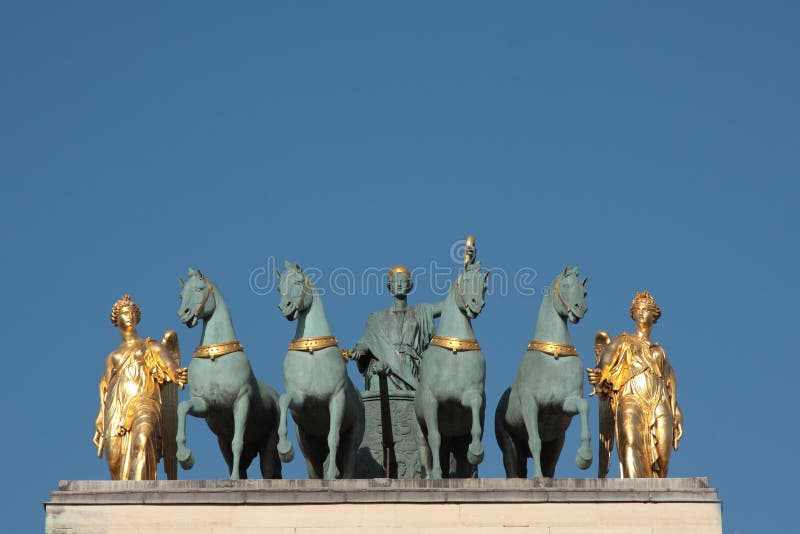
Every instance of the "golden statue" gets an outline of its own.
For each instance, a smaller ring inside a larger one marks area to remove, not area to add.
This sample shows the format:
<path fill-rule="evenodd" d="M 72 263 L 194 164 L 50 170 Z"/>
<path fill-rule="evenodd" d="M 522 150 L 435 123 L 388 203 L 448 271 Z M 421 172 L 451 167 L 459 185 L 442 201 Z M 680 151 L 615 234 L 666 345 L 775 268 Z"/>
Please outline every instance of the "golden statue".
<path fill-rule="evenodd" d="M 623 333 L 611 340 L 606 332 L 600 330 L 595 337 L 596 368 L 587 370 L 588 378 L 600 399 L 600 443 L 598 476 L 603 479 L 609 471 L 610 452 L 616 439 L 622 478 L 667 478 L 671 449 L 678 450 L 678 442 L 682 435 L 682 414 L 676 400 L 676 376 L 667 359 L 664 349 L 650 338 L 652 327 L 661 315 L 661 311 L 653 297 L 646 291 L 639 291 L 631 303 L 630 316 L 636 323 L 636 332 L 632 334 Z"/>
<path fill-rule="evenodd" d="M 163 455 L 168 478 L 177 479 L 175 434 L 177 419 L 177 383 L 182 389 L 187 380 L 187 368 L 181 368 L 177 333 L 171 330 L 165 333 L 161 343 L 139 337 L 135 329 L 141 317 L 141 311 L 128 294 L 124 296 L 112 306 L 110 318 L 112 323 L 120 329 L 122 344 L 107 357 L 105 370 L 99 382 L 100 407 L 95 423 L 94 441 L 99 458 L 105 452 L 112 480 L 153 480 L 157 478 L 156 465 Z"/>

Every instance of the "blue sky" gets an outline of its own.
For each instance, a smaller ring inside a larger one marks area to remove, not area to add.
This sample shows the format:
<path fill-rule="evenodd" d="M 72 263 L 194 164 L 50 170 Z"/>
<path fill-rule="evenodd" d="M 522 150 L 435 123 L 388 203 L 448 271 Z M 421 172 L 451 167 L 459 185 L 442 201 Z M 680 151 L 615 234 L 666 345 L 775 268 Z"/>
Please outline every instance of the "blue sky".
<path fill-rule="evenodd" d="M 489 2 L 138 3 L 6 1 L 0 7 L 0 228 L 4 251 L 1 318 L 7 385 L 0 393 L 6 412 L 4 517 L 9 533 L 42 530 L 42 503 L 60 479 L 105 479 L 107 466 L 93 455 L 92 424 L 98 405 L 96 386 L 106 356 L 120 341 L 107 316 L 119 295 L 128 291 L 144 310 L 140 333 L 154 337 L 173 327 L 188 358 L 200 335 L 176 321 L 178 278 L 190 266 L 204 270 L 223 291 L 257 376 L 282 391 L 282 359 L 294 330 L 277 311 L 278 295 L 251 289 L 251 273 L 286 259 L 320 270 L 323 289 L 336 269 L 361 273 L 369 267 L 451 265 L 450 244 L 473 233 L 483 265 L 508 273 L 532 269 L 534 294 L 492 292 L 474 326 L 488 363 L 484 477 L 503 476 L 502 460 L 491 430 L 494 405 L 512 380 L 533 330 L 542 290 L 567 263 L 589 275 L 588 315 L 570 330 L 586 366 L 593 362 L 592 337 L 601 328 L 615 334 L 633 327 L 626 313 L 635 290 L 650 289 L 664 312 L 654 331 L 677 371 L 686 434 L 671 464 L 671 476 L 707 476 L 724 501 L 724 532 L 761 532 L 765 520 L 778 531 L 791 530 L 796 464 L 796 284 L 800 74 L 798 66 L 800 11 L 795 3 Z M 350 295 L 325 294 L 326 308 L 335 333 L 346 347 L 358 340 L 369 312 L 389 306 L 390 296 L 373 289 Z M 198 464 L 182 478 L 226 477 L 224 462 L 205 423 L 191 419 L 188 432 Z M 579 441 L 575 420 L 556 472 L 559 477 L 594 477 L 597 468 L 579 472 L 573 461 Z M 424 276 L 411 296 L 412 303 L 438 298 Z M 306 477 L 301 459 L 284 466 L 285 477 Z M 596 450 L 597 403 L 591 399 L 593 444 Z"/>

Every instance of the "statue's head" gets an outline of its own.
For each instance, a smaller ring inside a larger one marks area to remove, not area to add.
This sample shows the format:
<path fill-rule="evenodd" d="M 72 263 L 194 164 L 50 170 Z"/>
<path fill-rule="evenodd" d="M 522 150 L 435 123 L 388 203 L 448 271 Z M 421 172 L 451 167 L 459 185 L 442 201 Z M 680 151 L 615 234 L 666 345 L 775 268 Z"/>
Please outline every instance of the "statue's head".
<path fill-rule="evenodd" d="M 133 330 L 139 322 L 141 318 L 141 313 L 140 309 L 131 298 L 129 294 L 124 294 L 112 307 L 110 315 L 110 319 L 113 325 L 126 330 Z"/>
<path fill-rule="evenodd" d="M 464 246 L 464 266 L 469 265 L 475 261 L 477 251 L 474 236 L 468 235 L 465 241 Z"/>
<path fill-rule="evenodd" d="M 454 285 L 456 303 L 460 310 L 469 318 L 475 318 L 482 310 L 485 304 L 485 296 L 489 271 L 482 273 L 480 261 L 475 261 L 467 264 L 461 271 Z"/>
<path fill-rule="evenodd" d="M 191 328 L 195 326 L 200 319 L 205 319 L 209 317 L 213 314 L 216 304 L 216 297 L 213 297 L 214 287 L 210 280 L 201 271 L 188 268 L 188 280 L 178 279 L 182 286 L 181 296 L 181 303 L 177 314 L 182 323 Z"/>
<path fill-rule="evenodd" d="M 586 287 L 588 284 L 588 276 L 580 281 L 578 267 L 570 268 L 567 266 L 555 279 L 550 289 L 554 308 L 559 315 L 566 318 L 573 323 L 578 323 L 589 309 L 585 303 L 585 298 L 587 294 Z"/>
<path fill-rule="evenodd" d="M 632 301 L 632 304 L 629 312 L 632 319 L 639 324 L 655 324 L 660 317 L 661 311 L 655 300 L 648 291 L 637 291 L 636 295 Z"/>
<path fill-rule="evenodd" d="M 298 318 L 299 314 L 311 306 L 313 299 L 313 291 L 315 290 L 309 278 L 303 272 L 298 264 L 285 261 L 285 269 L 282 274 L 276 270 L 276 274 L 279 280 L 279 290 L 281 298 L 279 308 L 281 312 L 289 321 L 293 321 Z"/>
<path fill-rule="evenodd" d="M 397 266 L 390 270 L 388 276 L 387 287 L 393 296 L 400 299 L 405 299 L 408 294 L 413 290 L 413 282 L 410 271 L 405 266 Z"/>

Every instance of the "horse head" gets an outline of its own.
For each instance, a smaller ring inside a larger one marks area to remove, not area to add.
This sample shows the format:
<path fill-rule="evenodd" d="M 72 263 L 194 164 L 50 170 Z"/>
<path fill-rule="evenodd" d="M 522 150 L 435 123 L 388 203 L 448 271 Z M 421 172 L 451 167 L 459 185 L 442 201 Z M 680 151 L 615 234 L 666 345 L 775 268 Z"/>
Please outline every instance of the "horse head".
<path fill-rule="evenodd" d="M 467 264 L 461 271 L 454 285 L 456 303 L 460 311 L 470 319 L 477 317 L 482 310 L 485 304 L 485 296 L 489 271 L 482 273 L 480 260 L 475 262 Z"/>
<path fill-rule="evenodd" d="M 177 314 L 182 323 L 186 324 L 190 328 L 194 327 L 200 319 L 207 319 L 212 315 L 216 306 L 216 297 L 213 296 L 214 291 L 214 287 L 210 280 L 199 270 L 195 270 L 190 267 L 188 270 L 189 279 L 185 282 L 181 277 L 179 280 L 182 286 L 181 296 L 181 303 Z"/>
<path fill-rule="evenodd" d="M 570 268 L 567 266 L 555 279 L 550 288 L 550 292 L 552 300 L 553 308 L 560 316 L 566 318 L 573 323 L 578 323 L 589 309 L 585 304 L 586 288 L 588 282 L 588 277 L 579 281 L 579 271 L 578 267 Z"/>
<path fill-rule="evenodd" d="M 309 278 L 303 272 L 299 265 L 285 261 L 285 269 L 283 274 L 276 270 L 276 274 L 279 280 L 279 290 L 281 298 L 279 308 L 284 317 L 291 321 L 296 320 L 301 312 L 310 308 L 313 300 L 313 286 Z"/>

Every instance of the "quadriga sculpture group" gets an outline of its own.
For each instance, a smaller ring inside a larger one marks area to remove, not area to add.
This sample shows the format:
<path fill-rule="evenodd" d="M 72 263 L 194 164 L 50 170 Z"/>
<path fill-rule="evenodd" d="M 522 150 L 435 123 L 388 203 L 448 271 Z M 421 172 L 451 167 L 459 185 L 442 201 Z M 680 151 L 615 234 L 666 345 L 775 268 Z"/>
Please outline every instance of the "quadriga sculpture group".
<path fill-rule="evenodd" d="M 476 477 L 483 455 L 486 362 L 471 325 L 484 307 L 488 275 L 477 260 L 474 239 L 470 236 L 465 244 L 464 263 L 444 301 L 413 306 L 406 302 L 413 285 L 409 269 L 399 266 L 390 271 L 387 283 L 393 297 L 392 307 L 369 317 L 363 336 L 352 350 L 341 349 L 329 326 L 320 294 L 299 265 L 287 262 L 279 276 L 280 313 L 298 324 L 284 360 L 284 394 L 257 380 L 233 327 L 230 311 L 220 290 L 204 273 L 191 269 L 182 289 L 178 318 L 190 329 L 202 321 L 201 340 L 187 368 L 181 367 L 177 335 L 169 330 L 160 343 L 139 338 L 134 329 L 142 313 L 127 295 L 115 304 L 110 318 L 120 328 L 123 344 L 109 355 L 100 384 L 100 410 L 96 419 L 94 440 L 100 456 L 105 453 L 113 479 L 155 479 L 157 461 L 162 458 L 168 478 L 177 478 L 175 459 L 186 470 L 196 461 L 186 442 L 186 415 L 204 418 L 217 439 L 232 479 L 246 478 L 249 465 L 257 456 L 263 478 L 281 478 L 281 462 L 291 462 L 295 454 L 287 432 L 288 412 L 295 421 L 298 442 L 311 478 L 353 478 L 361 476 L 395 476 L 400 462 L 402 477 Z M 527 459 L 532 457 L 534 477 L 553 477 L 570 421 L 579 414 L 581 427 L 576 466 L 586 470 L 592 461 L 588 420 L 589 404 L 583 396 L 583 366 L 569 335 L 568 323 L 578 323 L 587 311 L 585 300 L 588 279 L 579 280 L 578 268 L 567 268 L 553 280 L 542 300 L 536 326 L 513 383 L 501 396 L 495 410 L 495 431 L 507 477 L 527 477 Z M 676 449 L 683 431 L 674 372 L 663 348 L 649 337 L 661 311 L 650 294 L 638 292 L 630 311 L 637 326 L 635 333 L 614 337 L 600 331 L 595 342 L 596 366 L 585 371 L 600 400 L 600 477 L 605 477 L 615 439 L 624 477 L 666 477 L 671 449 Z M 345 371 L 349 359 L 355 360 L 365 377 L 365 393 L 359 393 Z M 404 429 L 414 455 L 395 455 L 394 429 Z M 177 388 L 189 385 L 189 399 L 177 405 Z M 378 468 L 362 468 L 364 454 Z"/>

